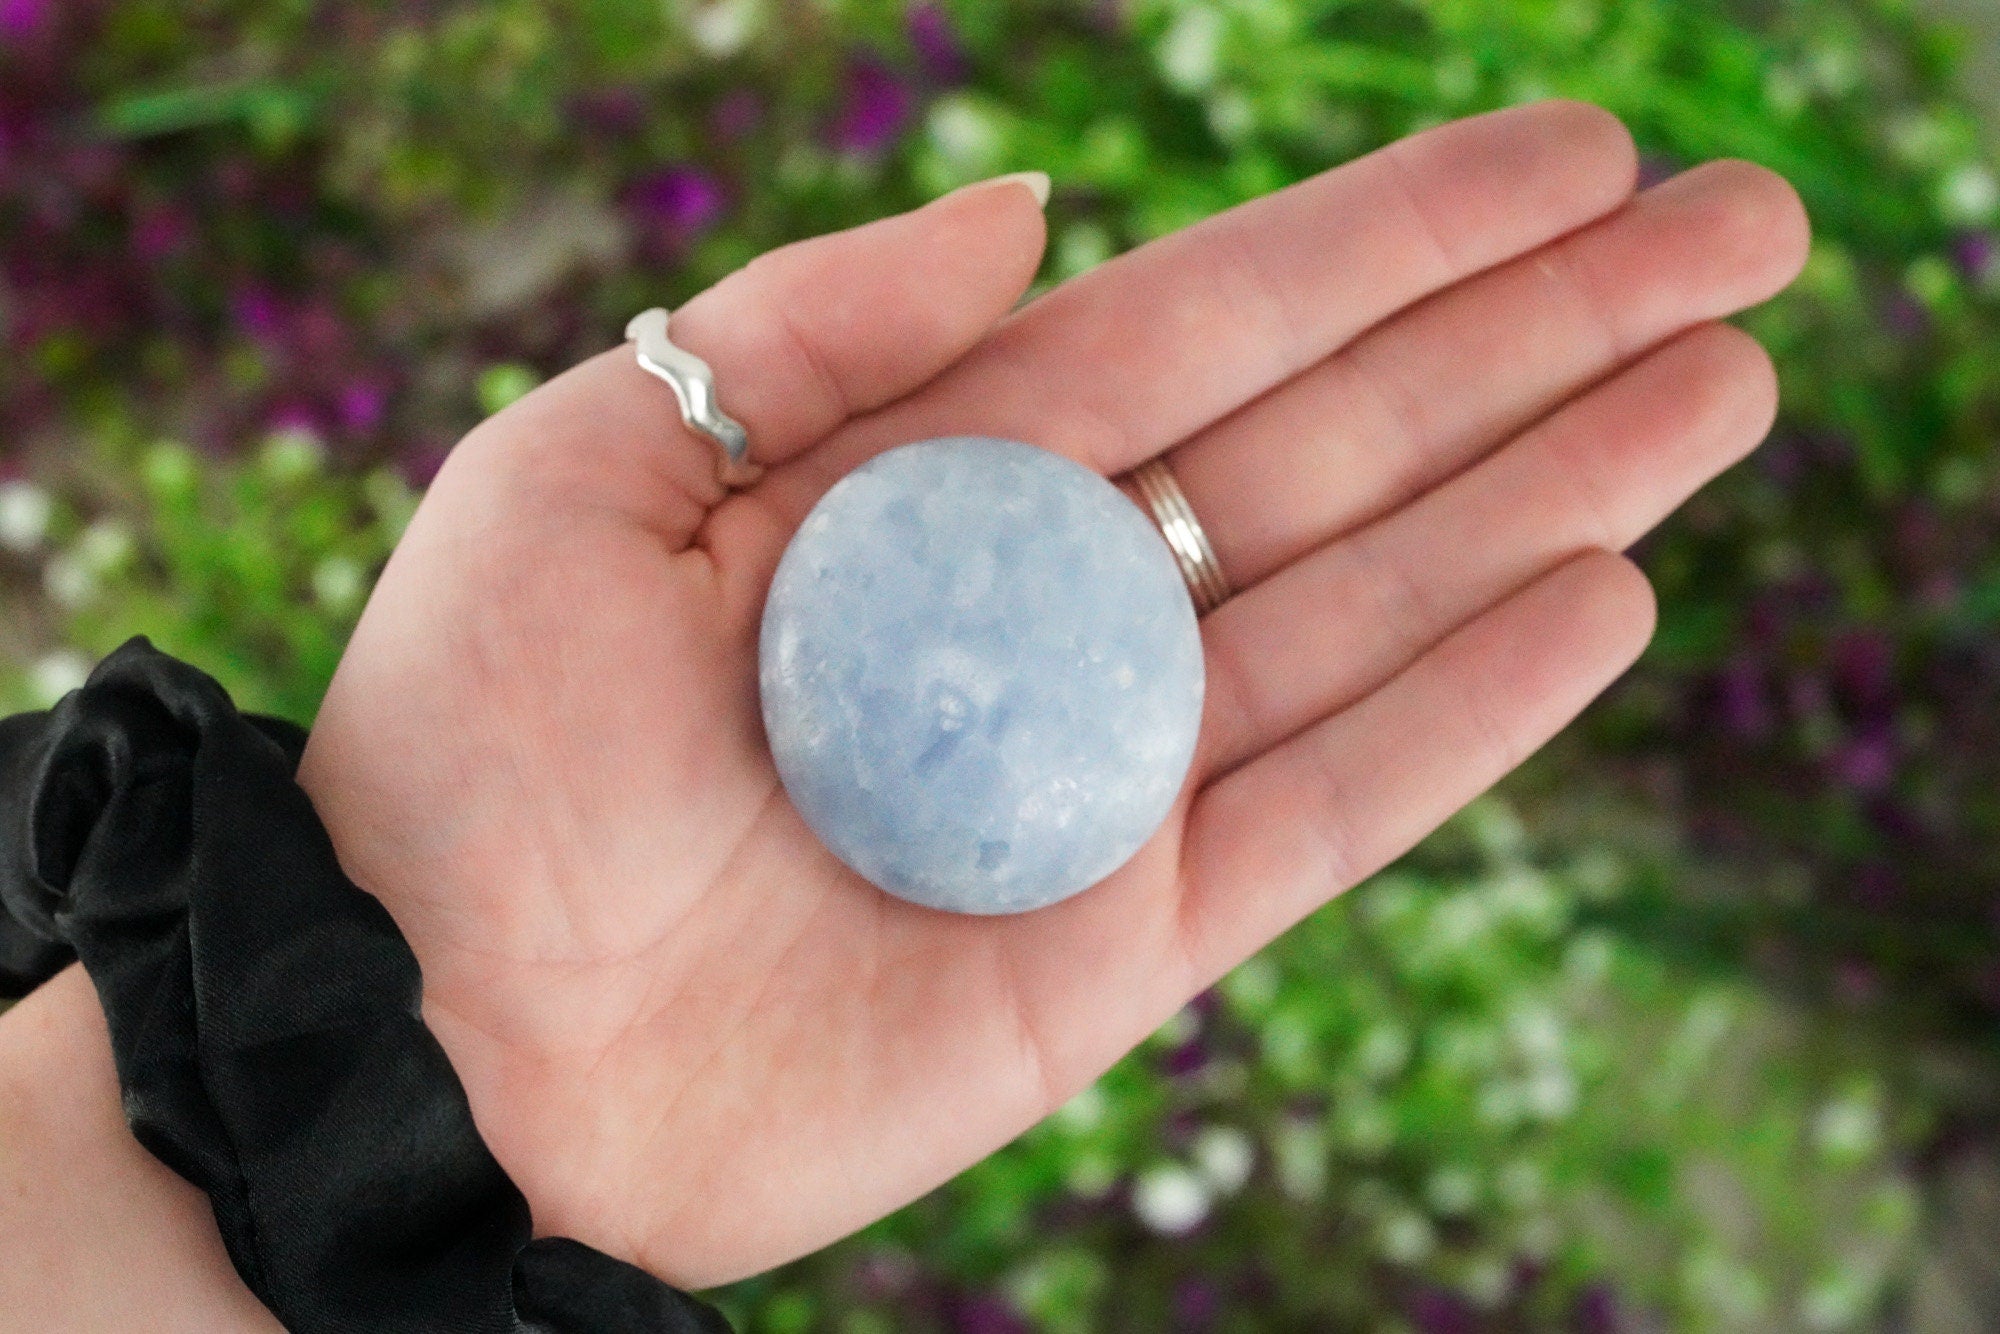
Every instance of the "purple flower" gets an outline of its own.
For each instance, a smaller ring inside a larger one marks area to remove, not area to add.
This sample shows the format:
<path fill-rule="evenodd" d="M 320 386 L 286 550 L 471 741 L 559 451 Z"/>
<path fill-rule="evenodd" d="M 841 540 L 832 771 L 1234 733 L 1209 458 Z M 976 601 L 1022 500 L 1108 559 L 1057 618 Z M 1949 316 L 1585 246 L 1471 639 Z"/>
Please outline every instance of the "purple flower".
<path fill-rule="evenodd" d="M 420 444 L 405 450 L 397 460 L 398 469 L 407 483 L 415 490 L 426 489 L 442 467 L 451 447 L 447 444 L 432 442 Z"/>
<path fill-rule="evenodd" d="M 150 263 L 162 260 L 182 250 L 194 232 L 193 223 L 183 209 L 169 205 L 145 210 L 131 224 L 131 242 L 134 250 L 141 259 Z"/>
<path fill-rule="evenodd" d="M 1892 739 L 1883 729 L 1872 729 L 1852 738 L 1829 755 L 1827 765 L 1830 774 L 1838 782 L 1858 792 L 1869 793 L 1879 792 L 1888 786 L 1895 774 L 1895 757 Z"/>
<path fill-rule="evenodd" d="M 1894 701 L 1894 645 L 1887 635 L 1871 629 L 1845 632 L 1837 638 L 1831 648 L 1832 672 L 1837 689 L 1858 712 L 1878 713 Z"/>
<path fill-rule="evenodd" d="M 243 331 L 259 341 L 275 338 L 283 321 L 283 313 L 279 300 L 269 288 L 253 282 L 237 289 L 230 299 L 231 320 Z"/>
<path fill-rule="evenodd" d="M 989 1295 L 980 1295 L 965 1299 L 957 1305 L 953 1313 L 952 1328 L 960 1334 L 1032 1334 L 1032 1329 L 1024 1319 L 1003 1301 Z"/>
<path fill-rule="evenodd" d="M 919 1277 L 916 1262 L 903 1252 L 883 1249 L 872 1251 L 860 1258 L 854 1269 L 854 1280 L 862 1295 L 869 1300 L 879 1302 L 901 1297 Z"/>
<path fill-rule="evenodd" d="M 1650 189 L 1678 175 L 1683 170 L 1679 162 L 1662 154 L 1645 153 L 1640 156 L 1638 171 L 1638 187 L 1642 190 Z"/>
<path fill-rule="evenodd" d="M 969 62 L 954 30 L 949 16 L 935 0 L 925 0 L 909 8 L 906 17 L 906 31 L 925 71 L 933 79 L 943 83 L 955 83 L 963 80 L 968 72 Z"/>
<path fill-rule="evenodd" d="M 1787 490 L 1794 488 L 1804 476 L 1808 462 L 1808 445 L 1796 433 L 1781 430 L 1773 433 L 1757 451 L 1755 456 L 1757 466 L 1775 485 Z"/>
<path fill-rule="evenodd" d="M 1426 1334 L 1471 1334 L 1477 1327 L 1477 1320 L 1473 1312 L 1459 1299 L 1444 1291 L 1428 1288 L 1419 1292 L 1410 1303 L 1409 1314 L 1414 1324 Z"/>
<path fill-rule="evenodd" d="M 379 426 L 387 413 L 388 389 L 378 381 L 360 380 L 346 385 L 337 396 L 336 410 L 341 425 L 348 431 L 359 434 L 371 432 Z"/>
<path fill-rule="evenodd" d="M 863 154 L 875 154 L 889 147 L 901 131 L 912 110 L 912 99 L 905 85 L 889 67 L 875 57 L 863 56 L 850 63 L 842 103 L 833 131 L 834 142 L 843 150 Z"/>
<path fill-rule="evenodd" d="M 1863 1005 L 1875 999 L 1880 994 L 1881 978 L 1874 966 L 1864 960 L 1846 959 L 1837 964 L 1834 971 L 1834 983 L 1836 991 L 1843 1000 L 1853 1005 Z"/>
<path fill-rule="evenodd" d="M 643 129 L 647 118 L 648 106 L 644 93 L 632 88 L 612 88 L 582 93 L 570 102 L 572 116 L 590 133 L 611 136 L 634 134 Z"/>
<path fill-rule="evenodd" d="M 1170 1077 L 1184 1077 L 1198 1072 L 1208 1063 L 1209 1055 L 1205 1041 L 1198 1037 L 1180 1044 L 1165 1054 L 1162 1063 L 1162 1071 Z"/>
<path fill-rule="evenodd" d="M 317 365 L 325 365 L 342 356 L 351 344 L 350 332 L 340 313 L 328 297 L 321 296 L 297 312 L 292 332 L 298 351 Z"/>
<path fill-rule="evenodd" d="M 1751 646 L 1767 649 L 1777 642 L 1786 629 L 1787 619 L 1779 599 L 1766 593 L 1753 599 L 1745 617 L 1745 639 Z"/>
<path fill-rule="evenodd" d="M 1181 1279 L 1173 1289 L 1171 1301 L 1173 1326 L 1178 1330 L 1192 1330 L 1205 1328 L 1214 1322 L 1221 1313 L 1222 1301 L 1221 1293 L 1213 1282 L 1198 1276 Z"/>
<path fill-rule="evenodd" d="M 1866 814 L 1870 823 L 1886 837 L 1904 843 L 1913 843 L 1925 835 L 1926 828 L 1916 811 L 1909 803 L 1899 800 L 1892 794 L 1880 794 L 1867 804 Z"/>
<path fill-rule="evenodd" d="M 1921 581 L 1915 591 L 1915 604 L 1936 613 L 1948 613 L 1959 604 L 1965 593 L 1962 582 L 1957 575 L 1949 571 L 1933 571 Z"/>
<path fill-rule="evenodd" d="M 1878 912 L 1889 909 L 1904 896 L 1904 886 L 1901 877 L 1894 867 L 1878 862 L 1864 865 L 1855 871 L 1850 886 L 1850 891 L 1856 903 L 1865 909 Z"/>
<path fill-rule="evenodd" d="M 57 173 L 76 195 L 102 199 L 116 199 L 126 184 L 130 170 L 127 158 L 117 147 L 104 143 L 83 143 L 63 149 L 57 160 Z"/>
<path fill-rule="evenodd" d="M 676 240 L 690 239 L 706 231 L 721 218 L 728 205 L 720 181 L 702 168 L 689 164 L 678 164 L 641 179 L 632 190 L 630 196 L 632 207 L 656 228 Z"/>
<path fill-rule="evenodd" d="M 1967 279 L 1976 282 L 1983 282 L 1993 270 L 1996 253 L 1995 236 L 1990 232 L 1968 232 L 1960 235 L 1953 244 L 1952 251 L 1956 265 Z"/>
<path fill-rule="evenodd" d="M 1883 304 L 1881 317 L 1886 328 L 1898 338 L 1909 340 L 1921 339 L 1931 328 L 1930 312 L 1910 294 L 1900 291 L 1891 294 Z"/>
<path fill-rule="evenodd" d="M 717 100 L 711 111 L 710 121 L 714 134 L 723 141 L 741 140 L 751 134 L 762 124 L 765 113 L 764 103 L 755 91 L 745 86 L 730 91 Z"/>
<path fill-rule="evenodd" d="M 267 419 L 267 430 L 273 434 L 300 432 L 318 437 L 324 434 L 324 422 L 321 416 L 312 406 L 298 400 L 284 400 L 274 406 Z"/>
<path fill-rule="evenodd" d="M 1741 738 L 1758 741 L 1768 736 L 1776 723 L 1762 669 L 1756 662 L 1746 657 L 1739 657 L 1723 667 L 1717 678 L 1715 690 L 1716 707 L 1724 726 Z"/>
<path fill-rule="evenodd" d="M 16 37 L 25 37 L 39 30 L 47 20 L 53 7 L 51 0 L 0 0 L 0 34 Z"/>
<path fill-rule="evenodd" d="M 218 191 L 233 203 L 248 205 L 253 201 L 259 187 L 258 173 L 255 163 L 245 157 L 231 156 L 212 163 L 209 169 L 210 176 Z"/>
<path fill-rule="evenodd" d="M 1787 682 L 1787 704 L 1792 715 L 1799 719 L 1814 719 L 1827 712 L 1832 704 L 1826 682 L 1816 674 L 1796 673 Z"/>
<path fill-rule="evenodd" d="M 1587 1288 L 1575 1301 L 1572 1323 L 1578 1334 L 1617 1334 L 1626 1327 L 1617 1298 L 1610 1288 L 1600 1284 Z"/>

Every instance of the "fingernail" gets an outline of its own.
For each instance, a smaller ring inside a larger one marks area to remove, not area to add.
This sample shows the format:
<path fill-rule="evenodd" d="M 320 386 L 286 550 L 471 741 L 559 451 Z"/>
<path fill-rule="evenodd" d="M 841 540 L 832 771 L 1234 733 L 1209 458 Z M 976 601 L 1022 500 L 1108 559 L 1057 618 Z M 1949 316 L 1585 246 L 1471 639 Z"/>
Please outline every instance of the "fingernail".
<path fill-rule="evenodd" d="M 1036 200 L 1038 207 L 1046 208 L 1051 192 L 1051 179 L 1047 172 L 1034 170 L 1006 174 L 970 184 L 951 193 L 956 193 L 1008 183 L 1017 183 L 1026 187 Z"/>

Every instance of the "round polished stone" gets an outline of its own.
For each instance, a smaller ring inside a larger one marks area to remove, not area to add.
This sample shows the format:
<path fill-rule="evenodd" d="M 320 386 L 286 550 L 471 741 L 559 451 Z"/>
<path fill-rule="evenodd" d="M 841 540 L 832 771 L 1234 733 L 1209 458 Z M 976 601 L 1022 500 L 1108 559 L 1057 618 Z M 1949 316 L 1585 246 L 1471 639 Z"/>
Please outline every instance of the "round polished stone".
<path fill-rule="evenodd" d="M 760 676 L 764 722 L 783 785 L 806 822 L 839 859 L 885 891 L 924 906 L 980 914 L 1024 911 L 1060 901 L 1111 874 L 1156 830 L 1171 808 L 1192 759 L 1202 708 L 1204 656 L 1190 597 L 1170 551 L 1150 520 L 1112 484 L 1075 462 L 1023 442 L 956 436 L 894 448 L 859 467 L 824 495 L 786 549 L 770 589 L 761 627 Z"/>

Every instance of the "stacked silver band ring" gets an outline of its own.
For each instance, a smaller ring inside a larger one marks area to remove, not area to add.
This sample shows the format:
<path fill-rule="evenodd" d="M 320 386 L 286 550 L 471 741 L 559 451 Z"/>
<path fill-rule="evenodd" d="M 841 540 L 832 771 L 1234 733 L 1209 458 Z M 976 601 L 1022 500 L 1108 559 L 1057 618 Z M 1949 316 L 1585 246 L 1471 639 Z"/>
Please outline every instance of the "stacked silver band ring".
<path fill-rule="evenodd" d="M 1191 593 L 1198 615 L 1205 615 L 1227 600 L 1232 593 L 1210 542 L 1169 467 L 1157 457 L 1137 467 L 1128 474 L 1173 553 Z"/>

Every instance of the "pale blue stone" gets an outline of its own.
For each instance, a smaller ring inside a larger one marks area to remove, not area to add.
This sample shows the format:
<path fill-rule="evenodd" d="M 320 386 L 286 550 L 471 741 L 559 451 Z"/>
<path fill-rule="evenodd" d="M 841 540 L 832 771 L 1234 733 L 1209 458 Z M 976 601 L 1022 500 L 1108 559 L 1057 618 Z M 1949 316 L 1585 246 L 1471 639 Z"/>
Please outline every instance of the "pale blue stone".
<path fill-rule="evenodd" d="M 811 512 L 783 556 L 769 592 L 760 639 L 763 718 L 782 781 L 805 821 L 838 858 L 885 891 L 924 906 L 984 914 L 1024 911 L 1062 900 L 1117 870 L 1168 814 L 1192 760 L 1202 707 L 1204 658 L 1190 597 L 1171 553 L 1147 516 L 1110 483 L 1077 463 L 1025 443 L 989 438 L 957 437 L 910 444 L 877 456 L 838 483 Z"/>

